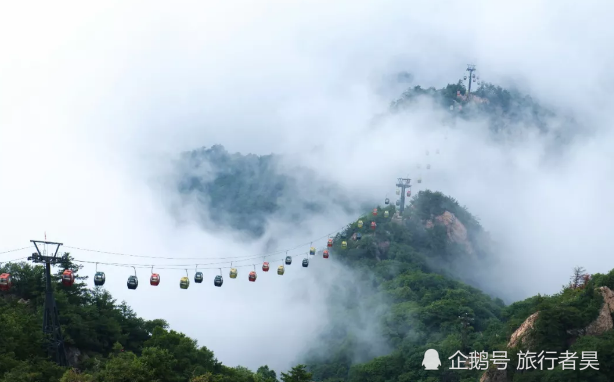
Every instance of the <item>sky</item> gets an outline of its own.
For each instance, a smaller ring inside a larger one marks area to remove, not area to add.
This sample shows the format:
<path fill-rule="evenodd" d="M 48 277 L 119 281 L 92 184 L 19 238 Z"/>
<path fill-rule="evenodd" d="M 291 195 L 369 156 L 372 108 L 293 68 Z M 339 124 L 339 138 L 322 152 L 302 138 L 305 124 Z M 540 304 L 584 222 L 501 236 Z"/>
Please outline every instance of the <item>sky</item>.
<path fill-rule="evenodd" d="M 501 267 L 491 273 L 502 289 L 517 298 L 558 291 L 577 264 L 592 273 L 609 271 L 614 265 L 610 250 L 614 222 L 607 218 L 614 190 L 612 136 L 612 75 L 614 31 L 609 19 L 614 3 L 606 1 L 430 1 L 275 1 L 206 3 L 194 1 L 111 1 L 96 4 L 71 1 L 31 4 L 7 3 L 0 6 L 0 207 L 0 251 L 29 246 L 29 240 L 47 238 L 69 246 L 140 255 L 176 258 L 172 260 L 114 256 L 71 250 L 77 260 L 147 264 L 186 264 L 191 277 L 197 262 L 208 264 L 220 258 L 259 255 L 266 241 L 274 237 L 279 250 L 307 243 L 346 224 L 349 217 L 336 214 L 315 220 L 304 233 L 273 223 L 262 242 L 246 243 L 233 232 L 205 232 L 188 216 L 179 223 L 164 206 L 175 196 L 167 189 L 168 159 L 183 150 L 220 143 L 232 152 L 281 153 L 354 191 L 357 196 L 379 198 L 393 194 L 396 177 L 418 173 L 416 165 L 430 163 L 431 171 L 422 173 L 424 186 L 453 196 L 477 215 L 500 246 Z M 140 288 L 129 292 L 123 283 L 134 270 L 124 267 L 106 268 L 108 289 L 146 318 L 162 318 L 208 347 L 226 364 L 283 369 L 295 363 L 304 345 L 326 324 L 324 297 L 337 282 L 352 282 L 346 271 L 319 258 L 304 272 L 294 264 L 283 277 L 260 272 L 256 283 L 247 282 L 248 268 L 240 268 L 239 280 L 226 279 L 222 289 L 210 285 L 217 269 L 205 269 L 205 283 L 181 291 L 177 285 L 185 269 L 165 270 L 159 288 L 147 286 L 148 268 L 139 268 Z M 373 127 L 372 122 L 407 85 L 442 86 L 463 77 L 467 63 L 475 63 L 483 81 L 517 87 L 553 109 L 574 114 L 587 130 L 555 162 L 545 160 L 546 140 L 528 133 L 512 142 L 494 145 L 479 122 L 447 128 L 441 125 L 441 115 L 427 104 L 417 112 L 397 116 Z M 403 70 L 413 75 L 412 84 L 393 84 L 390 79 Z M 0 255 L 0 262 L 28 255 L 27 251 Z M 91 263 L 84 272 L 95 272 Z"/>

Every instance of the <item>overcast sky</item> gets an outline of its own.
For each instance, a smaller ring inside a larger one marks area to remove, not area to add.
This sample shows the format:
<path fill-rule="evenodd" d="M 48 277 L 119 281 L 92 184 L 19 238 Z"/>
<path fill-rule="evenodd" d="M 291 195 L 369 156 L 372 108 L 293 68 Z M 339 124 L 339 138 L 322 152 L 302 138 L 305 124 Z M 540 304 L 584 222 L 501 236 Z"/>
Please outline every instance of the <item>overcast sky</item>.
<path fill-rule="evenodd" d="M 607 272 L 614 267 L 611 245 L 614 222 L 608 218 L 613 202 L 612 98 L 614 29 L 610 25 L 614 4 L 609 1 L 338 1 L 266 1 L 217 2 L 179 1 L 36 2 L 7 2 L 0 7 L 0 180 L 0 251 L 27 246 L 30 239 L 58 240 L 70 246 L 161 257 L 189 257 L 201 260 L 159 260 L 100 255 L 72 250 L 76 258 L 89 261 L 153 264 L 189 264 L 213 262 L 222 257 L 259 255 L 263 243 L 243 244 L 232 235 L 209 234 L 188 221 L 178 225 L 165 208 L 169 195 L 161 182 L 168 157 L 184 150 L 221 143 L 231 151 L 287 154 L 363 196 L 382 199 L 394 192 L 395 177 L 416 174 L 417 163 L 433 165 L 422 186 L 450 194 L 476 214 L 499 243 L 507 278 L 500 280 L 516 298 L 558 291 L 575 265 L 583 265 L 590 272 Z M 208 347 L 226 364 L 255 367 L 266 363 L 277 369 L 293 365 L 303 346 L 324 324 L 324 299 L 334 280 L 349 282 L 335 267 L 319 258 L 305 271 L 295 263 L 283 277 L 260 272 L 257 283 L 247 282 L 248 268 L 240 268 L 239 280 L 226 279 L 222 289 L 211 286 L 216 270 L 205 270 L 205 283 L 183 291 L 177 287 L 184 270 L 166 270 L 157 289 L 146 284 L 150 269 L 138 269 L 141 285 L 137 291 L 128 291 L 124 284 L 133 269 L 106 267 L 108 289 L 146 318 L 162 318 Z M 594 134 L 578 139 L 557 162 L 544 162 L 544 140 L 530 135 L 513 144 L 494 146 L 479 123 L 458 126 L 447 132 L 430 106 L 370 129 L 373 116 L 380 112 L 409 85 L 442 87 L 462 77 L 467 63 L 475 63 L 482 80 L 506 86 L 513 84 L 550 107 L 574 114 Z M 266 236 L 278 238 L 279 249 L 305 244 L 346 224 L 348 217 L 335 214 L 313 222 L 313 230 L 299 233 L 274 224 Z M 402 70 L 415 76 L 411 84 L 395 85 L 389 80 Z M 28 255 L 28 251 L 0 256 L 3 261 Z"/>

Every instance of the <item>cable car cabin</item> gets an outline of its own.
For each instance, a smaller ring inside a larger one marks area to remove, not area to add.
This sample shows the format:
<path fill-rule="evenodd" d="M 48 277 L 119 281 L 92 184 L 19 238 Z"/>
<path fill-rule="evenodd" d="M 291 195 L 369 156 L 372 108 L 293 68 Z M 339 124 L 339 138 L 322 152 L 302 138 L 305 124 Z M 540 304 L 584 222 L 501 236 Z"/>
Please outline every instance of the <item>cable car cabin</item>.
<path fill-rule="evenodd" d="M 180 288 L 183 289 L 188 289 L 190 283 L 189 278 L 184 276 L 184 277 L 181 278 L 180 283 Z"/>
<path fill-rule="evenodd" d="M 400 200 L 397 200 L 395 204 L 397 205 L 395 206 L 400 206 Z"/>
<path fill-rule="evenodd" d="M 308 267 L 309 263 L 309 259 L 308 258 L 304 258 L 306 259 L 303 259 L 302 264 L 303 267 Z"/>
<path fill-rule="evenodd" d="M 327 247 L 329 247 L 329 248 L 333 247 L 333 239 L 331 238 L 328 239 Z"/>
<path fill-rule="evenodd" d="M 158 286 L 161 280 L 160 275 L 156 273 L 153 273 L 150 277 L 150 285 L 154 286 Z"/>
<path fill-rule="evenodd" d="M 315 247 L 311 247 L 309 253 L 311 255 L 315 255 L 316 251 L 316 248 Z"/>
<path fill-rule="evenodd" d="M 406 197 L 410 197 L 411 196 L 411 192 L 412 191 L 408 190 L 406 195 L 408 196 Z"/>
<path fill-rule="evenodd" d="M 137 289 L 138 285 L 138 278 L 135 276 L 131 276 L 128 278 L 127 285 L 128 289 L 134 290 Z"/>
<path fill-rule="evenodd" d="M 323 258 L 329 258 L 329 252 L 328 250 L 324 250 L 323 253 Z"/>
<path fill-rule="evenodd" d="M 362 236 L 361 233 L 357 233 L 356 236 L 356 240 L 361 240 Z"/>
<path fill-rule="evenodd" d="M 375 209 L 373 209 L 372 215 L 375 216 L 377 216 L 378 211 L 376 207 Z"/>
<path fill-rule="evenodd" d="M 464 76 L 463 79 L 466 80 L 467 78 L 467 76 Z"/>
<path fill-rule="evenodd" d="M 277 270 L 277 274 L 279 275 L 283 275 L 285 273 L 285 269 L 283 265 L 280 265 Z"/>
<path fill-rule="evenodd" d="M 417 182 L 419 185 L 422 181 L 422 179 L 420 178 L 419 179 L 418 177 Z"/>
<path fill-rule="evenodd" d="M 257 278 L 257 275 L 255 271 L 251 271 L 249 274 L 249 281 L 251 282 L 255 282 Z"/>
<path fill-rule="evenodd" d="M 8 273 L 2 273 L 0 276 L 0 290 L 3 291 L 9 291 L 12 286 L 12 279 L 10 274 Z"/>
<path fill-rule="evenodd" d="M 264 262 L 262 268 L 262 269 L 264 272 L 268 272 L 269 270 L 269 262 Z"/>
<path fill-rule="evenodd" d="M 238 274 L 238 272 L 236 268 L 231 268 L 230 270 L 229 277 L 232 279 L 236 279 Z"/>
<path fill-rule="evenodd" d="M 385 200 L 385 204 L 388 205 L 390 202 L 389 198 L 386 198 Z"/>
<path fill-rule="evenodd" d="M 385 211 L 384 213 L 384 217 L 387 218 L 389 217 L 389 211 Z"/>
<path fill-rule="evenodd" d="M 103 272 L 96 272 L 94 278 L 94 282 L 95 286 L 100 286 L 104 285 L 106 280 L 105 273 Z"/>
<path fill-rule="evenodd" d="M 216 275 L 214 281 L 214 286 L 219 287 L 221 287 L 223 284 L 223 279 L 221 275 Z"/>
<path fill-rule="evenodd" d="M 361 220 L 359 220 L 357 226 L 358 224 L 358 228 L 362 228 L 363 226 L 363 221 Z"/>
<path fill-rule="evenodd" d="M 341 246 L 343 249 L 347 249 L 347 241 L 342 241 Z"/>
<path fill-rule="evenodd" d="M 292 257 L 290 256 L 286 256 L 285 260 L 285 264 L 287 265 L 291 265 L 292 261 Z"/>
<path fill-rule="evenodd" d="M 196 272 L 194 277 L 194 281 L 197 283 L 202 283 L 204 278 L 203 273 L 201 272 Z"/>
<path fill-rule="evenodd" d="M 62 279 L 62 284 L 66 286 L 72 286 L 74 283 L 75 279 L 74 274 L 72 270 L 65 270 L 62 275 L 61 281 Z"/>
<path fill-rule="evenodd" d="M 370 226 L 372 230 L 373 228 L 373 230 L 375 229 L 377 225 L 376 226 L 376 222 L 372 221 Z"/>
<path fill-rule="evenodd" d="M 396 191 L 397 196 L 398 195 L 400 195 L 400 191 L 398 188 Z"/>

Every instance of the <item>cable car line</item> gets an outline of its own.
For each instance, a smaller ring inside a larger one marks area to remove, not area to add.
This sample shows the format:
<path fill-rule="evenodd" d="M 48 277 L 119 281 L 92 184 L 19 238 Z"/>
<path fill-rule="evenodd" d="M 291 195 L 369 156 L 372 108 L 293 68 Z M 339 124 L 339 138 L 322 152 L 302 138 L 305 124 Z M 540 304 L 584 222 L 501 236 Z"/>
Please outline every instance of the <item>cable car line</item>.
<path fill-rule="evenodd" d="M 15 252 L 31 248 L 29 245 L 28 247 L 24 247 L 10 250 L 8 250 L 0 252 L 0 255 L 8 253 Z"/>

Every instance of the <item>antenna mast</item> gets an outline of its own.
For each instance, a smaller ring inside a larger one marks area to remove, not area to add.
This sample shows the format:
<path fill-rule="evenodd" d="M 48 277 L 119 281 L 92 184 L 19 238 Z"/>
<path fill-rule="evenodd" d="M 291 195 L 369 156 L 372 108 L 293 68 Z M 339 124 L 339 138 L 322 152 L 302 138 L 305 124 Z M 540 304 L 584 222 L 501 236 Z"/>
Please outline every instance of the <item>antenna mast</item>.
<path fill-rule="evenodd" d="M 63 243 L 50 242 L 46 241 L 31 240 L 37 252 L 27 259 L 35 263 L 45 263 L 45 275 L 46 287 L 44 307 L 43 330 L 44 335 L 48 338 L 48 352 L 50 357 L 55 359 L 55 362 L 60 366 L 68 366 L 66 352 L 59 319 L 59 315 L 56 303 L 53 294 L 53 290 L 51 282 L 51 266 L 56 264 L 62 259 L 57 256 L 60 247 Z M 42 254 L 38 244 L 49 245 L 57 245 L 56 249 L 52 256 L 47 256 Z"/>
<path fill-rule="evenodd" d="M 411 179 L 407 178 L 399 178 L 398 177 L 396 186 L 400 188 L 401 188 L 401 203 L 399 212 L 399 216 L 402 216 L 405 208 L 405 203 L 406 189 L 411 188 Z"/>
<path fill-rule="evenodd" d="M 468 64 L 466 69 L 469 73 L 468 80 L 468 89 L 467 94 L 469 95 L 471 92 L 471 85 L 472 81 L 475 77 L 475 75 L 473 72 L 476 70 L 475 65 L 471 64 Z"/>

